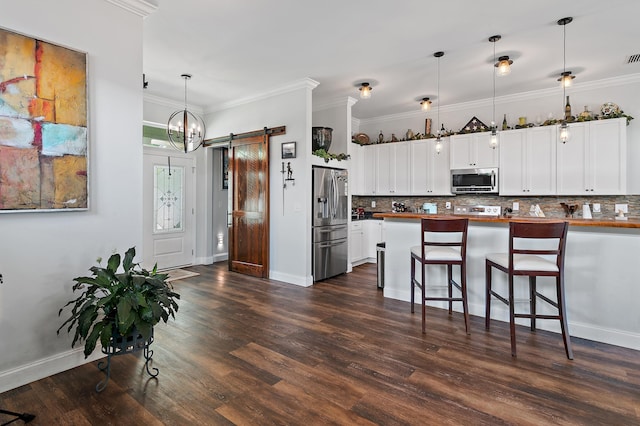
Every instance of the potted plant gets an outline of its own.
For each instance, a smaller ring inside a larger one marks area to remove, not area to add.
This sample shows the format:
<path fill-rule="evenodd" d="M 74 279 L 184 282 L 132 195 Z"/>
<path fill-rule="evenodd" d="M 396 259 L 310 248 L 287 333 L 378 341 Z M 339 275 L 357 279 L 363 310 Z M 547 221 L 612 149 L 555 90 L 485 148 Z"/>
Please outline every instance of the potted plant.
<path fill-rule="evenodd" d="M 69 333 L 76 327 L 72 347 L 79 341 L 85 341 L 84 352 L 85 358 L 92 354 L 99 339 L 104 351 L 118 338 L 127 336 L 134 333 L 145 342 L 152 341 L 153 328 L 161 319 L 166 323 L 170 316 L 175 318 L 178 307 L 176 300 L 180 298 L 179 294 L 173 291 L 171 284 L 166 281 L 168 274 L 157 273 L 157 263 L 150 272 L 134 262 L 135 246 L 127 250 L 122 261 L 122 271 L 118 273 L 121 263 L 121 255 L 116 253 L 109 257 L 106 267 L 96 266 L 91 267 L 92 276 L 85 276 L 74 278 L 73 290 L 82 292 L 77 298 L 68 302 L 59 312 L 59 317 L 65 308 L 71 305 L 71 315 L 57 330 L 58 334 L 66 325 Z M 103 261 L 99 257 L 98 265 Z"/>

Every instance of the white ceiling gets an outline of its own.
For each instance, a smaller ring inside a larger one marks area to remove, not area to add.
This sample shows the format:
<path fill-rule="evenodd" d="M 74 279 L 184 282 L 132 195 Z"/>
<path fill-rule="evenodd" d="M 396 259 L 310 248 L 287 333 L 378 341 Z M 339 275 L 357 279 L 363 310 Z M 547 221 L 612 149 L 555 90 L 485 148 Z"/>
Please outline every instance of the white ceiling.
<path fill-rule="evenodd" d="M 566 28 L 566 69 L 576 74 L 575 84 L 640 72 L 640 62 L 627 65 L 628 56 L 640 53 L 640 0 L 583 0 L 574 2 L 551 0 L 516 1 L 510 0 L 450 0 L 437 2 L 422 0 L 269 0 L 158 0 L 158 9 L 144 20 L 144 69 L 149 85 L 145 93 L 182 103 L 184 99 L 183 73 L 194 74 L 188 85 L 188 103 L 213 112 L 227 104 L 259 95 L 308 77 L 321 83 L 314 91 L 314 100 L 332 100 L 358 96 L 357 84 L 365 80 L 374 87 L 371 99 L 358 101 L 353 108 L 354 117 L 362 119 L 418 110 L 418 99 L 427 96 L 435 99 L 437 91 L 437 62 L 432 53 L 441 50 L 446 53 L 440 60 L 440 98 L 442 106 L 463 102 L 491 98 L 493 93 L 493 45 L 487 38 L 498 33 L 503 38 L 495 44 L 496 56 L 509 55 L 514 62 L 510 76 L 496 78 L 496 96 L 559 87 L 558 78 L 563 69 L 563 27 L 556 24 L 558 19 L 569 16 L 575 18 Z"/>

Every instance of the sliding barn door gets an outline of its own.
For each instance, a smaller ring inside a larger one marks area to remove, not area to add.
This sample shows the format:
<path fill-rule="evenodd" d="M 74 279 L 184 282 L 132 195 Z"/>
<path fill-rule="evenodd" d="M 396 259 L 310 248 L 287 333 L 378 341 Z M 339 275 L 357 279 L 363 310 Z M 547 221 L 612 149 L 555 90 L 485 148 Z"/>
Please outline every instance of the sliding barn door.
<path fill-rule="evenodd" d="M 259 277 L 267 278 L 269 273 L 269 176 L 268 135 L 264 135 L 238 140 L 231 143 L 229 164 L 231 177 L 230 184 L 232 203 L 231 224 L 229 232 L 229 268 L 233 271 Z"/>

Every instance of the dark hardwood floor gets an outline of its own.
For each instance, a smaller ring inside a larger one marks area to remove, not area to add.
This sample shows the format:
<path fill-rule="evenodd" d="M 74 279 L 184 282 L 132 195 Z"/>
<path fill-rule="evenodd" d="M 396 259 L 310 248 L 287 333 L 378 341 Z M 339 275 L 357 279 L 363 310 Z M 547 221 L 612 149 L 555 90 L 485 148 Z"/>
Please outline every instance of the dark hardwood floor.
<path fill-rule="evenodd" d="M 560 335 L 542 331 L 531 333 L 528 328 L 518 328 L 518 359 L 511 358 L 508 325 L 494 320 L 490 333 L 484 330 L 483 318 L 472 316 L 470 336 L 465 334 L 462 314 L 447 315 L 446 310 L 428 309 L 427 334 L 421 334 L 420 313 L 411 314 L 408 302 L 385 299 L 376 288 L 375 265 L 358 266 L 354 272 L 304 288 L 228 272 L 227 263 L 187 268 L 201 275 L 173 282 L 182 297 L 176 320 L 156 326 L 153 365 L 161 370 L 157 380 L 147 377 L 141 353 L 113 357 L 111 381 L 102 393 L 95 393 L 94 386 L 104 377 L 93 362 L 1 394 L 0 408 L 37 415 L 32 425 L 248 425 L 271 424 L 309 425 L 322 424 L 436 425 L 449 424 L 472 425 L 539 425 L 562 424 L 601 425 L 640 425 L 640 352 L 573 338 L 575 361 L 567 361 Z"/>

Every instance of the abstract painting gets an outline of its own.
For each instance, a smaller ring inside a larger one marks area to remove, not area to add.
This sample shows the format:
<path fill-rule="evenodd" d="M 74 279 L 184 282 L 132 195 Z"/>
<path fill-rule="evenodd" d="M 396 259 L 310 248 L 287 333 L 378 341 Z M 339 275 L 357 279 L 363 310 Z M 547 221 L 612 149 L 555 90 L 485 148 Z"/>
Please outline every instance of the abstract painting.
<path fill-rule="evenodd" d="M 35 211 L 83 210 L 88 209 L 88 151 L 87 54 L 0 28 L 0 212 Z"/>

